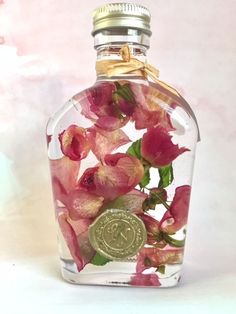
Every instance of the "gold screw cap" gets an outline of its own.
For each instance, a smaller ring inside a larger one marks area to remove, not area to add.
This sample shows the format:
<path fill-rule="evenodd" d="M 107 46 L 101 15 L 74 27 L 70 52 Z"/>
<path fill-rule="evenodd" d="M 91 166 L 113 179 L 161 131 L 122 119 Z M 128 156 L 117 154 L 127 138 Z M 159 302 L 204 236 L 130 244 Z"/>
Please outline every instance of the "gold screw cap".
<path fill-rule="evenodd" d="M 98 32 L 102 30 L 116 28 L 129 28 L 141 30 L 147 34 L 151 36 L 150 23 L 151 18 L 149 10 L 145 7 L 141 5 L 132 3 L 111 3 L 102 6 L 96 9 L 93 14 L 93 28 L 92 35 L 94 35 Z"/>

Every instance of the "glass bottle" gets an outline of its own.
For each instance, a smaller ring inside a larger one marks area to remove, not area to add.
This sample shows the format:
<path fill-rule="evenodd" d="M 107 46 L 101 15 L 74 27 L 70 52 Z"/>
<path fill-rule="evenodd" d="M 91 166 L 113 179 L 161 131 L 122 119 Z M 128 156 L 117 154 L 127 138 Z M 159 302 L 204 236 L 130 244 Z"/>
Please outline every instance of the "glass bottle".
<path fill-rule="evenodd" d="M 145 286 L 166 287 L 175 286 L 179 280 L 182 266 L 195 151 L 199 135 L 196 119 L 190 107 L 177 91 L 158 79 L 156 69 L 148 65 L 146 55 L 151 34 L 149 11 L 141 5 L 121 3 L 119 4 L 108 4 L 95 11 L 93 35 L 97 52 L 97 80 L 93 86 L 73 96 L 49 121 L 47 127 L 47 140 L 58 234 L 59 251 L 63 278 L 71 283 L 123 286 Z"/>

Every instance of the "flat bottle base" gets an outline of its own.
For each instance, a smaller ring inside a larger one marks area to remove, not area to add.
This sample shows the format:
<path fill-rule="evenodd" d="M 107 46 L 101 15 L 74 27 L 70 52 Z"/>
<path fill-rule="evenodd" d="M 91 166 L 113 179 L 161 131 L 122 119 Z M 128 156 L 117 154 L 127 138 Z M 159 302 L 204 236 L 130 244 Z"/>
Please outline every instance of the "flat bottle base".
<path fill-rule="evenodd" d="M 78 273 L 76 267 L 75 263 L 71 260 L 61 260 L 61 271 L 63 279 L 68 282 L 73 284 L 84 285 L 114 286 L 131 287 L 141 287 L 164 288 L 173 287 L 177 285 L 180 279 L 180 273 L 181 265 L 167 265 L 168 274 L 167 272 L 164 274 L 155 273 L 155 271 L 145 274 L 138 275 L 128 270 L 132 270 L 133 266 L 133 263 L 123 262 L 115 262 L 114 265 L 109 265 L 105 271 L 104 267 L 94 266 L 85 268 L 82 272 Z M 159 278 L 157 279 L 157 274 Z"/>

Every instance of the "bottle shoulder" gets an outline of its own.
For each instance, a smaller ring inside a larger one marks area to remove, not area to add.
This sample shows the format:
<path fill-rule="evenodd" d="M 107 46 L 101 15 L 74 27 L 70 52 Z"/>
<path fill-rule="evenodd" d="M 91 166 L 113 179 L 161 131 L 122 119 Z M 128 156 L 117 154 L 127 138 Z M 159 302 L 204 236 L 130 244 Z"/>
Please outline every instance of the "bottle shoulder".
<path fill-rule="evenodd" d="M 116 129 L 118 123 L 121 128 L 122 124 L 126 124 L 127 120 L 134 123 L 136 129 L 140 130 L 160 125 L 169 130 L 182 135 L 191 132 L 193 137 L 199 138 L 199 133 L 197 121 L 192 109 L 185 99 L 171 87 L 162 82 L 160 84 L 147 81 L 141 82 L 130 79 L 124 80 L 102 80 L 76 94 L 57 111 L 49 120 L 47 126 L 47 134 L 49 135 L 54 133 L 56 129 L 62 130 L 66 128 L 71 124 L 78 124 L 78 120 L 81 127 L 87 128 L 95 123 L 99 127 L 106 128 L 110 130 Z"/>

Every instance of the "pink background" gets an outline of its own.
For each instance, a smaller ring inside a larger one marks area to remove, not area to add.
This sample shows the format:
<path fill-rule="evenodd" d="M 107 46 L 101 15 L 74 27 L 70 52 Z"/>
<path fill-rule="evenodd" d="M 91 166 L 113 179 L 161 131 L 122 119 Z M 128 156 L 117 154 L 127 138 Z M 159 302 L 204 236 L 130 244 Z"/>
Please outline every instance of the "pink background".
<path fill-rule="evenodd" d="M 66 305 L 69 313 L 77 312 L 77 307 L 91 312 L 112 308 L 113 313 L 126 309 L 128 313 L 138 313 L 159 308 L 163 314 L 175 308 L 175 312 L 208 313 L 236 313 L 236 283 L 236 254 L 234 237 L 235 221 L 235 193 L 236 173 L 234 165 L 236 150 L 236 110 L 235 101 L 236 65 L 235 20 L 236 0 L 156 0 L 130 1 L 146 5 L 152 13 L 152 38 L 148 61 L 160 69 L 162 79 L 178 88 L 192 106 L 198 118 L 202 139 L 197 152 L 186 255 L 185 275 L 181 286 L 177 289 L 167 291 L 114 289 L 103 288 L 97 289 L 71 286 L 61 281 L 58 272 L 56 237 L 45 140 L 45 127 L 48 117 L 72 95 L 93 83 L 95 79 L 94 67 L 96 54 L 93 48 L 93 40 L 90 34 L 92 28 L 91 11 L 100 4 L 117 1 L 43 0 L 39 1 L 21 0 L 0 0 L 0 261 L 2 308 L 7 307 L 7 313 L 27 313 L 34 309 L 34 313 L 41 313 L 41 306 L 47 305 L 46 314 L 54 310 L 61 313 Z M 90 304 L 91 292 L 95 301 Z M 51 298 L 56 302 L 53 306 L 50 302 Z"/>

